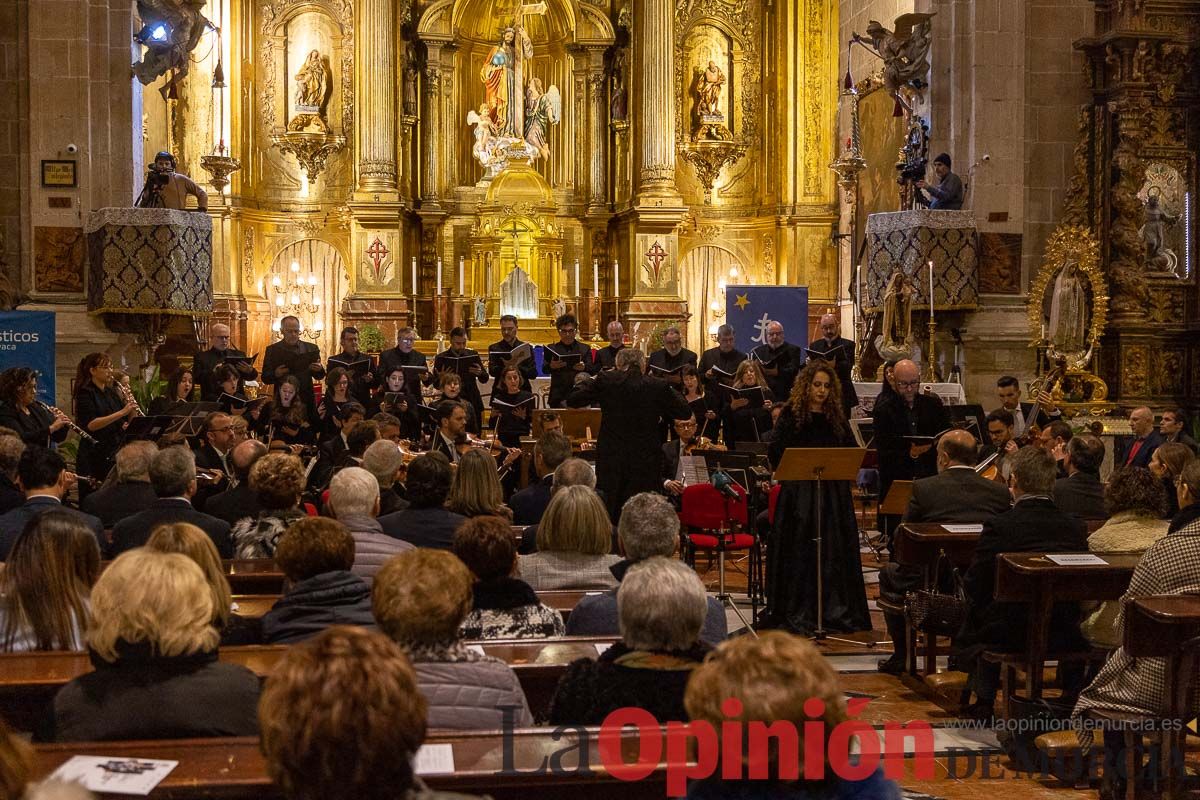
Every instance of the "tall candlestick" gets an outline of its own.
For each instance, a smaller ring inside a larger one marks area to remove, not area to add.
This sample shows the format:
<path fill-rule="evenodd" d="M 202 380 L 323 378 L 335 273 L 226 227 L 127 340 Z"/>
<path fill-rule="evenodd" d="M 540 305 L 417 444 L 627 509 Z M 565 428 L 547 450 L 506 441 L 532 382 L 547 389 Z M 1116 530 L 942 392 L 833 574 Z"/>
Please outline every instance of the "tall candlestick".
<path fill-rule="evenodd" d="M 933 260 L 928 260 L 929 274 L 929 293 L 930 315 L 930 321 L 934 322 L 934 281 Z"/>
<path fill-rule="evenodd" d="M 417 260 L 415 256 L 413 256 L 411 262 L 411 293 L 415 296 L 417 293 Z"/>
<path fill-rule="evenodd" d="M 439 256 L 437 260 L 436 279 L 436 293 L 438 297 L 442 294 L 442 260 Z"/>
<path fill-rule="evenodd" d="M 619 298 L 619 261 L 614 258 L 613 277 L 613 292 L 614 298 Z"/>
<path fill-rule="evenodd" d="M 598 263 L 598 259 L 593 259 L 593 292 L 594 296 L 599 297 L 599 286 Z"/>
<path fill-rule="evenodd" d="M 460 255 L 458 281 L 458 293 L 460 297 L 465 295 L 465 274 L 464 257 Z"/>
<path fill-rule="evenodd" d="M 579 262 L 577 258 L 574 263 L 574 285 L 575 295 L 578 299 L 580 295 L 580 279 Z"/>

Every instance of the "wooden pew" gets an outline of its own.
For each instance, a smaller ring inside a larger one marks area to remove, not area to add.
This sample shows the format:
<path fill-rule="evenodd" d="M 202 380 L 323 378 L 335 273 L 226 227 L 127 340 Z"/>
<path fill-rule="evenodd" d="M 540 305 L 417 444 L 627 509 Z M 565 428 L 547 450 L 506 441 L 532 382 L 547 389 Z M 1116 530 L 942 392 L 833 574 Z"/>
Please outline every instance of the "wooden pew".
<path fill-rule="evenodd" d="M 667 795 L 663 759 L 648 777 L 636 782 L 619 781 L 603 769 L 598 743 L 598 727 L 586 729 L 586 768 L 580 769 L 579 750 L 569 752 L 581 739 L 575 728 L 557 737 L 551 729 L 526 729 L 513 732 L 507 749 L 501 732 L 430 732 L 426 745 L 448 744 L 452 747 L 455 770 L 452 774 L 425 774 L 421 776 L 431 789 L 492 796 L 496 800 L 529 800 L 530 796 L 567 797 L 577 800 L 608 800 L 618 793 L 625 800 L 660 800 Z M 155 800 L 199 800 L 212 797 L 247 799 L 282 797 L 268 778 L 257 738 L 235 738 L 37 745 L 34 778 L 44 778 L 73 755 L 118 756 L 173 760 L 180 763 L 149 796 Z M 622 750 L 625 763 L 636 761 L 638 745 L 631 730 L 622 734 Z M 537 772 L 555 753 L 561 753 L 561 770 Z"/>
<path fill-rule="evenodd" d="M 1026 675 L 1026 689 L 1031 700 L 1040 698 L 1043 687 L 1043 671 L 1048 651 L 1049 625 L 1054 604 L 1061 602 L 1100 601 L 1120 598 L 1128 587 L 1133 570 L 1140 558 L 1138 554 L 1105 554 L 1101 556 L 1106 563 L 1102 565 L 1080 565 L 1062 566 L 1050 561 L 1046 553 L 1010 553 L 997 557 L 995 596 L 996 601 L 1028 603 L 1027 655 L 1024 664 Z"/>
<path fill-rule="evenodd" d="M 560 612 L 565 622 L 570 616 L 572 610 L 585 596 L 602 594 L 597 590 L 550 590 L 537 593 L 540 600 L 547 606 Z M 281 596 L 277 594 L 235 594 L 233 598 L 238 607 L 236 612 L 247 617 L 260 617 L 268 611 Z"/>
<path fill-rule="evenodd" d="M 249 594 L 253 595 L 282 594 L 284 587 L 284 577 L 272 559 L 236 559 L 222 561 L 228 581 L 234 594 Z"/>

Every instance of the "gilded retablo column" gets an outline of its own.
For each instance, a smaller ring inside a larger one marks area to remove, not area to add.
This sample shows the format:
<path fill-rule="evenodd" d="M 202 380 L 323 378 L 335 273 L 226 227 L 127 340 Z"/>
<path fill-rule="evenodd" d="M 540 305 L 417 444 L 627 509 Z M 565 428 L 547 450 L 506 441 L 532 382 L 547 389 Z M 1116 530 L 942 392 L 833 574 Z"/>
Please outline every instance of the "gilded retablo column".
<path fill-rule="evenodd" d="M 362 119 L 358 127 L 359 179 L 358 186 L 361 191 L 395 191 L 397 183 L 395 126 L 396 110 L 396 89 L 395 8 L 392 0 L 363 0 L 361 7 L 360 39 L 362 50 L 360 63 L 367 66 L 363 71 L 362 88 L 365 94 Z"/>
<path fill-rule="evenodd" d="M 640 189 L 643 193 L 676 195 L 675 171 L 674 48 L 673 36 L 674 4 L 669 0 L 645 0 L 640 13 L 634 14 L 634 32 L 641 76 L 638 105 L 639 117 L 638 121 L 640 150 L 639 181 Z"/>

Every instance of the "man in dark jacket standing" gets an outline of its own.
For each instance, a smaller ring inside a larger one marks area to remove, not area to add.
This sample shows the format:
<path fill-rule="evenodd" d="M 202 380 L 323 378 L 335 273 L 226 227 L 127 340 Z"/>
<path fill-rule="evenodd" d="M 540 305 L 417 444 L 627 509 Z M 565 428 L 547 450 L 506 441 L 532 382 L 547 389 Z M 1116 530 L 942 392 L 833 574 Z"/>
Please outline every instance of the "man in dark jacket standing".
<path fill-rule="evenodd" d="M 305 404 L 312 425 L 319 425 L 312 381 L 325 378 L 325 370 L 321 363 L 320 352 L 316 344 L 300 341 L 300 319 L 290 315 L 281 319 L 280 330 L 283 339 L 270 345 L 265 350 L 262 373 L 262 382 L 268 385 L 275 385 L 290 375 L 296 378 L 300 385 L 299 397 Z"/>
<path fill-rule="evenodd" d="M 976 703 L 968 708 L 968 715 L 979 718 L 991 718 L 999 679 L 999 665 L 983 662 L 982 655 L 986 650 L 1017 651 L 1025 647 L 1027 631 L 1027 610 L 1022 603 L 999 602 L 994 599 L 998 556 L 1002 553 L 1087 551 L 1087 537 L 1085 523 L 1058 510 L 1051 497 L 1056 477 L 1056 467 L 1053 457 L 1041 448 L 1025 447 L 1012 458 L 1012 480 L 1013 508 L 984 522 L 982 534 L 964 581 L 968 602 L 968 616 L 958 639 L 960 650 L 960 667 L 971 673 L 970 685 L 976 696 Z M 1083 643 L 1078 627 L 1078 605 L 1058 604 L 1051 619 L 1050 630 L 1055 631 L 1059 649 L 1066 650 Z"/>
<path fill-rule="evenodd" d="M 766 342 L 751 350 L 751 357 L 760 362 L 768 387 L 774 396 L 776 402 L 787 403 L 796 376 L 804 363 L 804 353 L 801 348 L 786 341 L 784 327 L 779 321 L 770 321 L 766 329 Z"/>
<path fill-rule="evenodd" d="M 618 352 L 615 369 L 579 383 L 566 400 L 570 407 L 599 406 L 602 412 L 601 425 L 597 442 L 597 489 L 603 495 L 611 517 L 616 522 L 626 500 L 639 492 L 656 492 L 660 487 L 663 455 L 658 438 L 660 419 L 687 419 L 693 414 L 686 401 L 664 381 L 643 375 L 645 357 L 641 350 L 629 348 Z"/>
<path fill-rule="evenodd" d="M 860 403 L 850 374 L 855 358 L 855 342 L 840 336 L 840 322 L 834 314 L 824 314 L 820 320 L 819 327 L 822 337 L 810 343 L 808 350 L 819 353 L 833 353 L 832 361 L 841 386 L 843 404 L 848 419 L 851 410 Z"/>
<path fill-rule="evenodd" d="M 576 375 L 583 373 L 591 374 L 594 370 L 593 355 L 591 348 L 577 340 L 578 324 L 577 320 L 573 315 L 565 314 L 556 319 L 555 325 L 560 337 L 560 341 L 545 346 L 543 354 L 543 363 L 550 377 L 549 407 L 563 407 L 567 397 L 571 392 Z"/>

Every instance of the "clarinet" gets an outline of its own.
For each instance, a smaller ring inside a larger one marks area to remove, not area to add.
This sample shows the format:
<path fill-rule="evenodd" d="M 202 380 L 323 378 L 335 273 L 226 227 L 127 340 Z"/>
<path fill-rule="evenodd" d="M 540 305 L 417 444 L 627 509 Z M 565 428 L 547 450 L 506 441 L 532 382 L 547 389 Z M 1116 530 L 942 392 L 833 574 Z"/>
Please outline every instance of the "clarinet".
<path fill-rule="evenodd" d="M 96 444 L 98 440 L 81 427 L 72 421 L 66 414 L 56 407 L 47 404 L 40 401 L 35 401 L 40 406 L 56 417 L 64 420 L 69 428 L 81 438 Z"/>
<path fill-rule="evenodd" d="M 132 392 L 132 390 L 124 384 L 118 382 L 116 385 L 120 390 L 127 403 L 133 403 L 136 408 L 136 412 L 133 416 L 144 416 L 144 413 Z"/>

